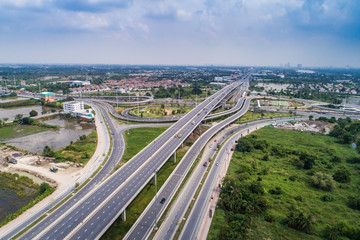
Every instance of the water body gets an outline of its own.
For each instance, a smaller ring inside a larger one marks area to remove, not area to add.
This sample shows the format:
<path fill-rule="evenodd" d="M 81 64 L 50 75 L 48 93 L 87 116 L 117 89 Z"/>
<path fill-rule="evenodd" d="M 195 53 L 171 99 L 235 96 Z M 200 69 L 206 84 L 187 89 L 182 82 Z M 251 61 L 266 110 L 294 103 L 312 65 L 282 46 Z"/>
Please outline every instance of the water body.
<path fill-rule="evenodd" d="M 40 116 L 43 110 L 43 107 L 38 105 L 34 105 L 34 106 L 23 107 L 13 108 L 8 109 L 0 108 L 0 119 L 3 120 L 3 118 L 8 118 L 8 121 L 12 121 L 14 120 L 16 115 L 18 114 L 22 114 L 24 118 L 25 117 L 28 117 L 31 110 L 33 110 L 37 111 Z"/>
<path fill-rule="evenodd" d="M 95 125 L 91 123 L 83 123 L 76 119 L 71 118 L 67 118 L 57 115 L 55 115 L 44 121 L 43 122 L 48 124 L 61 126 L 59 130 L 51 130 L 35 134 L 6 141 L 7 144 L 26 150 L 37 153 L 41 153 L 46 145 L 50 147 L 55 151 L 65 147 L 70 144 L 70 140 L 74 142 L 78 140 L 81 135 L 88 135 L 95 129 Z"/>

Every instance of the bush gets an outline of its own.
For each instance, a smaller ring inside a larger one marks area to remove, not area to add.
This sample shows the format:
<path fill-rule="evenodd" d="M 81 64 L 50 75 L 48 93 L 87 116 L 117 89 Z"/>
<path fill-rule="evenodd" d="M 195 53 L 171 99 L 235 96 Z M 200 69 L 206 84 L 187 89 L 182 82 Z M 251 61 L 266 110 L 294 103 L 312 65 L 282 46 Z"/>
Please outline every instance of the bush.
<path fill-rule="evenodd" d="M 360 210 L 360 197 L 359 195 L 357 196 L 350 196 L 348 199 L 348 206 L 353 209 Z"/>
<path fill-rule="evenodd" d="M 40 185 L 40 193 L 42 194 L 48 190 L 49 189 L 51 189 L 50 185 L 48 183 L 44 182 Z"/>
<path fill-rule="evenodd" d="M 340 239 L 342 237 L 346 237 L 350 239 L 360 239 L 360 227 L 358 226 L 354 226 L 350 225 L 345 221 L 340 221 L 333 225 L 327 225 L 324 232 L 327 239 L 332 240 Z"/>
<path fill-rule="evenodd" d="M 311 181 L 314 186 L 323 190 L 332 191 L 335 187 L 335 183 L 333 180 L 332 176 L 325 174 L 321 172 L 317 172 L 311 177 Z"/>
<path fill-rule="evenodd" d="M 264 216 L 264 220 L 268 222 L 270 222 L 270 223 L 275 221 L 275 217 L 271 214 L 267 212 L 266 212 Z"/>
<path fill-rule="evenodd" d="M 86 135 L 82 135 L 78 138 L 81 140 L 84 140 L 88 137 Z"/>
<path fill-rule="evenodd" d="M 274 189 L 269 190 L 269 193 L 273 195 L 279 195 L 283 193 L 282 189 L 279 187 L 277 187 Z"/>
<path fill-rule="evenodd" d="M 354 164 L 360 163 L 360 157 L 352 157 L 354 158 L 350 158 L 346 160 L 347 163 Z"/>
<path fill-rule="evenodd" d="M 286 216 L 285 223 L 288 227 L 304 232 L 308 234 L 314 231 L 315 224 L 316 224 L 311 214 L 310 214 L 306 216 L 303 212 L 299 210 L 294 208 L 290 208 L 289 211 L 288 215 Z"/>
<path fill-rule="evenodd" d="M 29 114 L 31 116 L 29 117 L 34 117 L 38 115 L 38 112 L 34 110 L 31 110 Z"/>
<path fill-rule="evenodd" d="M 321 199 L 322 201 L 326 202 L 330 202 L 335 200 L 333 196 L 328 194 L 326 194 L 322 196 Z"/>
<path fill-rule="evenodd" d="M 298 177 L 294 175 L 293 175 L 289 177 L 289 180 L 294 181 L 298 180 Z"/>
<path fill-rule="evenodd" d="M 294 198 L 296 201 L 302 202 L 303 200 L 302 196 L 299 195 Z"/>
<path fill-rule="evenodd" d="M 334 173 L 333 178 L 334 180 L 340 183 L 349 183 L 350 181 L 350 172 L 346 169 L 340 169 L 338 170 Z"/>

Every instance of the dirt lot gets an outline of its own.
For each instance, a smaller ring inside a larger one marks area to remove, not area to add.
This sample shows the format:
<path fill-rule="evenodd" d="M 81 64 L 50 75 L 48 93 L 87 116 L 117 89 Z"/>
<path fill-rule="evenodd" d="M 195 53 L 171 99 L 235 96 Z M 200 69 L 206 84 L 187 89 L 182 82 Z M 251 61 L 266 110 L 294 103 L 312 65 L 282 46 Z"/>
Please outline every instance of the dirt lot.
<path fill-rule="evenodd" d="M 59 163 L 55 163 L 54 159 L 41 156 L 35 154 L 17 151 L 5 146 L 0 146 L 0 171 L 10 172 L 15 173 L 21 174 L 31 178 L 38 183 L 44 181 L 49 183 L 53 187 L 60 189 L 66 188 L 70 186 L 74 186 L 76 181 L 80 176 L 80 174 L 82 167 L 73 163 L 67 162 Z M 6 157 L 16 159 L 17 163 L 16 164 L 7 162 Z M 55 173 L 51 172 L 50 168 L 55 167 L 59 170 Z"/>
<path fill-rule="evenodd" d="M 279 123 L 275 125 L 272 125 L 276 128 L 278 128 L 292 130 L 304 131 L 320 133 L 324 134 L 328 134 L 331 130 L 333 126 L 331 125 L 333 124 L 326 123 L 322 121 L 299 121 L 295 122 L 291 122 Z"/>

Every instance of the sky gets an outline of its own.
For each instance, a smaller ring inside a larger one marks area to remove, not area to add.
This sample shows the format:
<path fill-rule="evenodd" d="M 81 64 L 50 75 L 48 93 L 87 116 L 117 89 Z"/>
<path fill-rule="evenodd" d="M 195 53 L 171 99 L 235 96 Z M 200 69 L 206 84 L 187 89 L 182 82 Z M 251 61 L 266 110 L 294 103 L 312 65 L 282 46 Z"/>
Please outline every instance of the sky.
<path fill-rule="evenodd" d="M 360 68 L 360 0 L 354 0 L 0 0 L 0 63 L 99 64 L 206 65 L 277 66 L 288 63 L 292 66 L 300 65 L 312 67 L 343 67 L 348 66 Z"/>

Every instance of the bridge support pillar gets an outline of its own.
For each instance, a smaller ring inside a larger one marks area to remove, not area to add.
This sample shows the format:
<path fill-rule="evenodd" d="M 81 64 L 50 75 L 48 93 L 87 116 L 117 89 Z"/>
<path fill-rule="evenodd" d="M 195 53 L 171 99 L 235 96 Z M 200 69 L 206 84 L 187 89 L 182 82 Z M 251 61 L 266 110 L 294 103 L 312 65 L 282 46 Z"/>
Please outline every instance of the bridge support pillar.
<path fill-rule="evenodd" d="M 126 208 L 121 215 L 121 217 L 122 221 L 126 221 Z"/>
<path fill-rule="evenodd" d="M 176 163 L 176 150 L 173 155 L 173 163 Z"/>

